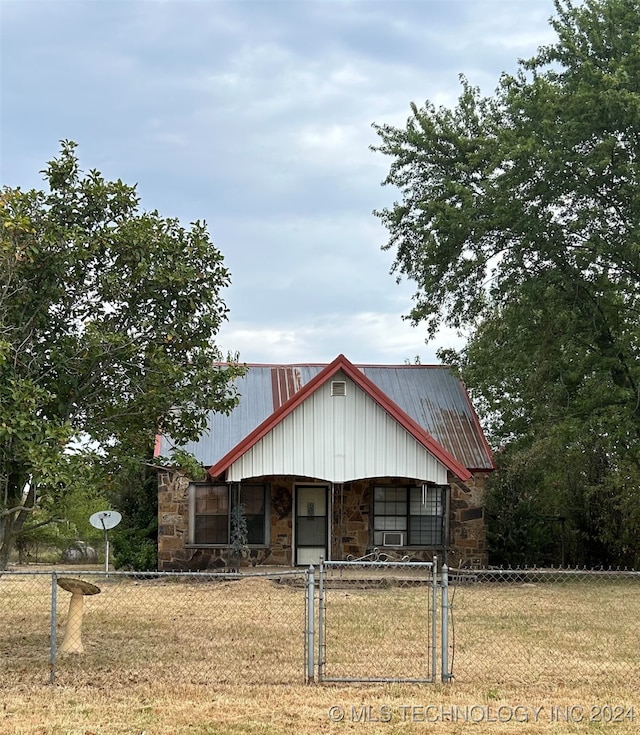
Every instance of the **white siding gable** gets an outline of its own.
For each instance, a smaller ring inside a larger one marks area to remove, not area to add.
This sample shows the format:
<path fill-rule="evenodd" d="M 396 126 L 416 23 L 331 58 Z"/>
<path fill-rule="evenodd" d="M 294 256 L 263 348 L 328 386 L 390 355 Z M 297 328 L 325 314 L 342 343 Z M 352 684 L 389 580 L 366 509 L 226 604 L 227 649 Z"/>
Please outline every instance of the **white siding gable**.
<path fill-rule="evenodd" d="M 236 482 L 246 478 L 268 475 L 296 475 L 339 483 L 371 477 L 405 477 L 442 484 L 447 484 L 447 468 L 426 449 L 357 385 L 342 373 L 337 373 L 310 395 L 267 434 L 230 466 L 227 477 L 229 481 Z M 346 381 L 346 395 L 331 395 L 332 380 Z"/>

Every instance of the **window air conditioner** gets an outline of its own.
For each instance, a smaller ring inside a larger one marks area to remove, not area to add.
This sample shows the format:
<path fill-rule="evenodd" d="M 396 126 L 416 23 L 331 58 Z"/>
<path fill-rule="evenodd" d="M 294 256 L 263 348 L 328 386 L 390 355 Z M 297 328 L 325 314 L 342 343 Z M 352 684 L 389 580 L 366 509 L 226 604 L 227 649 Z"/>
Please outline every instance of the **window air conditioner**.
<path fill-rule="evenodd" d="M 403 532 L 392 532 L 383 532 L 383 547 L 398 547 L 404 545 L 404 536 Z"/>

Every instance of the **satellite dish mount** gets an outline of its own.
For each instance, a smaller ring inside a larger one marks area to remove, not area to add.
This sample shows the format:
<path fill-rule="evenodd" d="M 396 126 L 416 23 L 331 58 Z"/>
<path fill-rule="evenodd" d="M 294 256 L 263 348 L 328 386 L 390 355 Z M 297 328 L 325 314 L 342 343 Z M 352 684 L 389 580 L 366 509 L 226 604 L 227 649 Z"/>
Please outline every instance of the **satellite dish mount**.
<path fill-rule="evenodd" d="M 89 521 L 94 528 L 104 531 L 105 543 L 105 572 L 109 573 L 109 544 L 108 531 L 118 525 L 122 518 L 121 514 L 116 511 L 106 510 L 108 511 L 100 511 L 91 515 Z"/>

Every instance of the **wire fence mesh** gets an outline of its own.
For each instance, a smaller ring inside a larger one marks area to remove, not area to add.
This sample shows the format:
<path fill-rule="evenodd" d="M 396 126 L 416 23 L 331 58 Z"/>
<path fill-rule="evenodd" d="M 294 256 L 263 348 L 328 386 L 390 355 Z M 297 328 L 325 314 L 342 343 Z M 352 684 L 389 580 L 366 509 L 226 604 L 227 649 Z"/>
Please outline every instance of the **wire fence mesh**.
<path fill-rule="evenodd" d="M 43 683 L 49 680 L 52 574 L 22 574 L 4 572 L 0 577 L 0 686 Z"/>
<path fill-rule="evenodd" d="M 327 682 L 433 682 L 436 665 L 436 623 L 434 614 L 437 589 L 433 563 L 357 561 L 335 562 L 328 561 L 321 565 L 320 575 L 319 626 L 319 680 Z"/>
<path fill-rule="evenodd" d="M 457 682 L 482 682 L 492 685 L 509 682 L 547 685 L 557 687 L 583 685 L 594 687 L 636 686 L 640 691 L 640 572 L 555 569 L 538 570 L 511 569 L 507 570 L 452 570 L 450 580 L 449 653 L 450 669 Z"/>
<path fill-rule="evenodd" d="M 441 679 L 490 687 L 506 683 L 549 687 L 580 686 L 601 690 L 624 686 L 640 690 L 640 572 L 568 570 L 450 570 L 444 627 L 442 574 L 434 564 L 372 563 L 326 562 L 316 574 L 315 605 L 309 605 L 309 571 L 296 570 L 259 574 L 149 574 L 89 572 L 4 572 L 0 574 L 0 688 L 56 682 L 61 684 L 118 686 L 177 681 L 200 684 L 285 684 L 317 679 L 325 682 L 376 681 L 428 682 Z M 76 633 L 70 623 L 73 594 L 60 578 L 72 577 L 100 588 L 99 594 L 82 595 L 82 619 Z M 64 652 L 68 631 L 70 648 L 81 643 L 84 653 Z"/>
<path fill-rule="evenodd" d="M 76 685 L 125 685 L 163 679 L 169 683 L 178 680 L 199 684 L 238 683 L 276 684 L 305 681 L 306 570 L 268 575 L 150 574 L 108 573 L 1 574 L 0 581 L 0 616 L 3 626 L 0 686 L 51 681 Z M 66 581 L 71 578 L 99 588 L 99 594 L 84 595 Z M 76 620 L 81 605 L 81 621 Z"/>

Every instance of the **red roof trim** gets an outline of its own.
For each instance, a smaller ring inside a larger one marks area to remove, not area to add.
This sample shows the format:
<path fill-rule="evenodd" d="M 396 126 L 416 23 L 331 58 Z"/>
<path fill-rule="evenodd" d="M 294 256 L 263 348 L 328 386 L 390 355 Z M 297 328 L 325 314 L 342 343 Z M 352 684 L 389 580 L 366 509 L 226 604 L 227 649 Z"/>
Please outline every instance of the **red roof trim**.
<path fill-rule="evenodd" d="M 285 403 L 258 426 L 214 465 L 208 471 L 213 478 L 218 477 L 287 416 L 314 392 L 337 372 L 342 371 L 432 454 L 460 479 L 466 481 L 472 477 L 471 473 L 463 466 L 429 434 L 396 404 L 368 378 L 349 361 L 342 353 L 313 378 Z"/>

